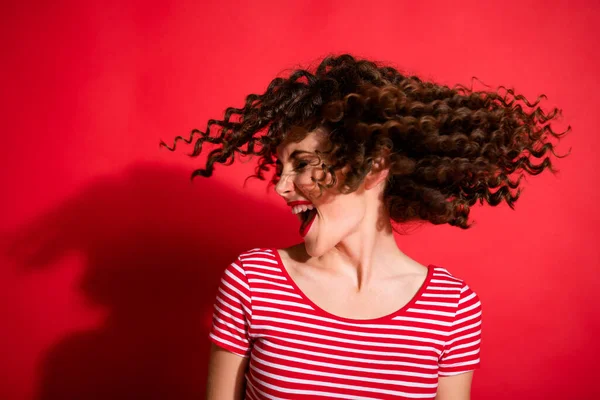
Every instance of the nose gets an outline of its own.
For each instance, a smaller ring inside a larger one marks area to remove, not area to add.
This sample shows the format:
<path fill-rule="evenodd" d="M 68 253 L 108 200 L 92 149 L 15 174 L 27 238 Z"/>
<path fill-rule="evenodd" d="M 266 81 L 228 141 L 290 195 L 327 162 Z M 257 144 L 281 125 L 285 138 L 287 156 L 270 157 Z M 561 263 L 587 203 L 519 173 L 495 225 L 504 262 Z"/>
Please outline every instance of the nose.
<path fill-rule="evenodd" d="M 285 199 L 287 199 L 293 194 L 294 190 L 294 185 L 293 180 L 291 174 L 282 174 L 278 182 L 275 187 L 275 192 Z"/>

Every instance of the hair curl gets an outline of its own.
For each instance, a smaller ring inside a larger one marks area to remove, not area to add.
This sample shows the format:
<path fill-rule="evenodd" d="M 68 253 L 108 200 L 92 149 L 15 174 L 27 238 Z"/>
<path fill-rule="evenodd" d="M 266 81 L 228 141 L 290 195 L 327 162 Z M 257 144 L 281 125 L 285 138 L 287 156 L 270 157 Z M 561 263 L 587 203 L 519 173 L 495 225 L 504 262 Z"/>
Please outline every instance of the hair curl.
<path fill-rule="evenodd" d="M 558 157 L 553 144 L 548 139 L 561 137 L 571 130 L 570 126 L 562 133 L 554 133 L 549 122 L 562 114 L 557 107 L 546 113 L 537 105 L 545 95 L 541 95 L 531 104 L 524 96 L 502 86 L 496 91 L 474 91 L 462 85 L 451 87 L 421 80 L 418 76 L 404 76 L 394 68 L 345 54 L 323 58 L 314 73 L 304 69 L 295 70 L 288 78 L 276 77 L 268 86 L 264 94 L 249 94 L 242 108 L 227 107 L 223 120 L 209 119 L 205 133 L 194 128 L 188 140 L 177 135 L 171 148 L 161 141 L 162 146 L 174 152 L 178 139 L 190 144 L 196 137 L 191 158 L 200 155 L 205 141 L 216 146 L 208 155 L 205 168 L 193 171 L 191 178 L 198 176 L 211 177 L 216 162 L 227 165 L 233 163 L 236 155 L 260 157 L 253 177 L 265 180 L 264 174 L 276 164 L 276 148 L 293 133 L 295 140 L 301 140 L 307 133 L 319 128 L 327 131 L 330 145 L 322 169 L 332 173 L 333 181 L 326 184 L 318 183 L 321 188 L 336 185 L 334 172 L 345 166 L 350 167 L 343 184 L 345 193 L 355 191 L 372 167 L 373 160 L 385 155 L 391 169 L 384 191 L 384 201 L 391 219 L 398 223 L 419 220 L 468 228 L 469 209 L 478 200 L 495 206 L 505 201 L 512 209 L 521 192 L 520 182 L 524 173 L 536 175 L 547 169 L 555 173 L 548 153 Z M 270 183 L 277 183 L 279 171 L 275 171 Z M 504 95 L 497 93 L 502 89 L 506 90 Z"/>

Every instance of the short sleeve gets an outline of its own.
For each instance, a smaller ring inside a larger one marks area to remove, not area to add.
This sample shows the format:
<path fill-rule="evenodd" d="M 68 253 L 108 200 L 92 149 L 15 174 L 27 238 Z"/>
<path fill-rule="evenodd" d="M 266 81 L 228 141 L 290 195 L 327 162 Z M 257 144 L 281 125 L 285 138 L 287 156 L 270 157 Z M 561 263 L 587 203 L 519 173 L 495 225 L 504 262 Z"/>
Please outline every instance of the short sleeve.
<path fill-rule="evenodd" d="M 241 261 L 239 258 L 224 269 L 215 300 L 211 331 L 209 335 L 212 342 L 218 346 L 243 357 L 249 357 L 251 345 L 250 347 L 249 329 L 251 322 L 252 313 L 251 308 L 251 298 L 249 284 Z"/>
<path fill-rule="evenodd" d="M 456 313 L 442 354 L 439 361 L 439 376 L 449 376 L 456 375 L 474 370 L 480 367 L 481 324 L 482 320 L 482 309 L 480 300 L 477 294 L 467 285 L 463 284 Z"/>

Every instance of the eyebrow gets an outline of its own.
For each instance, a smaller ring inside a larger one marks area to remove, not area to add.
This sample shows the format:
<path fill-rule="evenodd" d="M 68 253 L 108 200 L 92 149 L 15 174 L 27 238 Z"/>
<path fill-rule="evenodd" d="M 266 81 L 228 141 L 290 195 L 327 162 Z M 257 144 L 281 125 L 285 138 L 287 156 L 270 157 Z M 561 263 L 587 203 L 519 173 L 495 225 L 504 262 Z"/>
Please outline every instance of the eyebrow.
<path fill-rule="evenodd" d="M 303 154 L 314 154 L 314 152 L 303 150 L 294 150 L 289 157 L 289 159 L 293 159 L 297 157 L 298 155 Z M 281 162 L 278 158 L 276 161 L 277 163 L 281 163 Z"/>

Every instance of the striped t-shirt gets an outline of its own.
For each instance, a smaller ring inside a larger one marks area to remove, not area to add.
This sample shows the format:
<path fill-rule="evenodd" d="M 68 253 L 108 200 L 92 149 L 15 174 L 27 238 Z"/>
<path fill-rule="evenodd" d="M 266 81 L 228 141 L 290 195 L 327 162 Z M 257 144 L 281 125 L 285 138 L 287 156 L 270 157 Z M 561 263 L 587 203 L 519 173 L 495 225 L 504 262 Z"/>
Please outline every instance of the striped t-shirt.
<path fill-rule="evenodd" d="M 478 368 L 481 336 L 481 306 L 478 296 L 463 281 L 452 276 L 446 269 L 430 265 L 426 279 L 417 294 L 401 309 L 387 316 L 375 319 L 361 320 L 338 317 L 321 309 L 303 294 L 284 268 L 276 249 L 257 248 L 243 253 L 224 271 L 216 299 L 210 338 L 217 345 L 243 357 L 250 357 L 246 377 L 245 399 L 387 399 L 394 398 L 433 399 L 436 395 L 438 377 L 459 374 Z"/>

